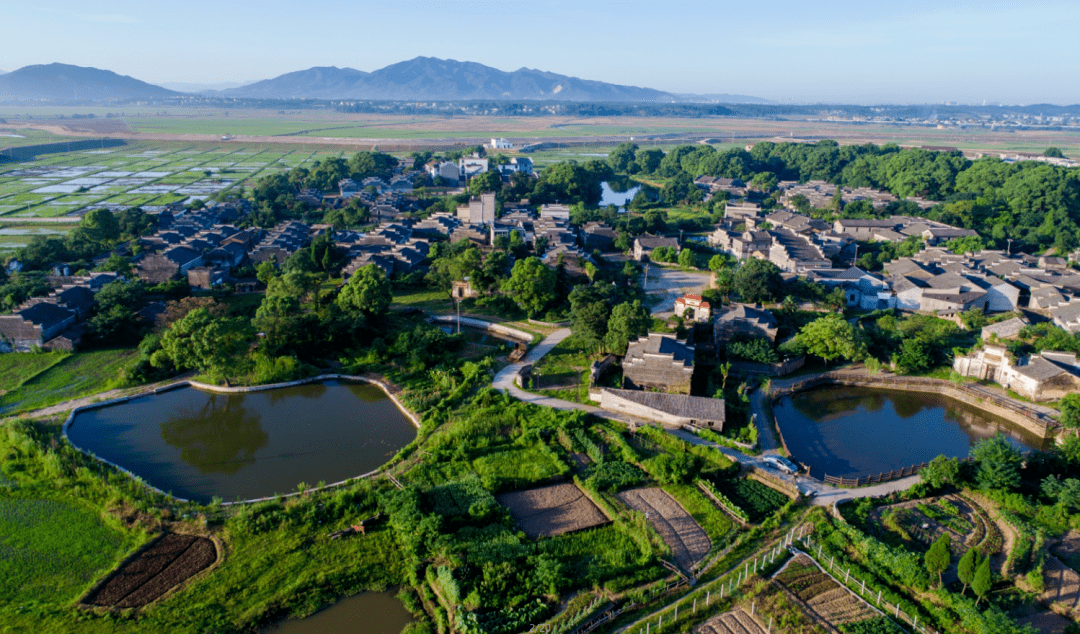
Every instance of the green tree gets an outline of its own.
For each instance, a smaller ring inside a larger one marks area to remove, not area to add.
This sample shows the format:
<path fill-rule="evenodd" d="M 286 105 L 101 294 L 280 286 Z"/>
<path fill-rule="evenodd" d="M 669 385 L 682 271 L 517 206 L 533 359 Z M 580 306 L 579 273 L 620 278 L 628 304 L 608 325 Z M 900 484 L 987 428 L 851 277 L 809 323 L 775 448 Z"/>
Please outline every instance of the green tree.
<path fill-rule="evenodd" d="M 494 170 L 490 170 L 472 177 L 469 181 L 469 190 L 474 195 L 486 192 L 499 192 L 502 187 L 502 181 L 500 172 Z"/>
<path fill-rule="evenodd" d="M 647 334 L 651 323 L 651 318 L 648 311 L 638 299 L 631 303 L 625 302 L 618 305 L 611 311 L 605 343 L 608 350 L 615 354 L 622 355 L 626 353 L 629 342 Z"/>
<path fill-rule="evenodd" d="M 805 325 L 794 338 L 784 345 L 787 349 L 816 356 L 826 361 L 841 359 L 855 361 L 865 358 L 867 351 L 867 345 L 862 331 L 836 314 L 829 314 Z"/>
<path fill-rule="evenodd" d="M 714 285 L 724 301 L 726 301 L 735 288 L 735 272 L 732 268 L 726 267 L 720 269 L 715 272 L 714 281 Z"/>
<path fill-rule="evenodd" d="M 120 225 L 115 215 L 107 209 L 96 209 L 88 212 L 83 216 L 80 225 L 80 229 L 84 230 L 87 236 L 92 240 L 103 243 L 117 240 L 120 236 Z"/>
<path fill-rule="evenodd" d="M 775 188 L 779 181 L 776 175 L 770 171 L 756 173 L 749 183 L 750 186 L 762 192 L 768 192 Z"/>
<path fill-rule="evenodd" d="M 518 306 L 530 316 L 537 316 L 556 299 L 556 271 L 545 265 L 536 257 L 530 257 L 516 261 L 511 271 L 510 277 L 501 284 L 502 291 L 512 298 Z"/>
<path fill-rule="evenodd" d="M 936 574 L 939 579 L 939 586 L 943 584 L 942 575 L 951 563 L 951 554 L 949 549 L 950 541 L 950 534 L 945 531 L 932 545 L 927 551 L 924 556 L 924 562 L 927 570 L 932 574 Z"/>
<path fill-rule="evenodd" d="M 98 341 L 110 343 L 120 343 L 136 339 L 139 334 L 139 319 L 135 312 L 144 297 L 144 286 L 139 282 L 132 282 L 117 280 L 104 285 L 94 297 L 96 304 L 94 314 L 89 320 L 90 330 Z"/>
<path fill-rule="evenodd" d="M 978 465 L 977 477 L 979 485 L 984 488 L 999 490 L 1012 490 L 1020 485 L 1020 473 L 1021 457 L 1019 453 L 1008 441 L 1004 435 L 999 433 L 992 437 L 979 442 L 971 450 L 970 455 L 974 458 Z"/>
<path fill-rule="evenodd" d="M 978 556 L 976 548 L 969 548 L 961 558 L 958 564 L 958 577 L 963 585 L 962 594 L 966 593 L 966 589 L 972 582 L 979 563 L 977 559 Z"/>
<path fill-rule="evenodd" d="M 734 275 L 733 284 L 733 289 L 739 296 L 743 302 L 752 303 L 766 302 L 774 300 L 778 291 L 783 285 L 783 280 L 780 274 L 780 269 L 771 261 L 754 258 L 749 258 L 743 262 Z"/>
<path fill-rule="evenodd" d="M 214 318 L 207 308 L 197 308 L 173 324 L 161 337 L 161 349 L 155 352 L 151 358 L 151 363 L 156 367 L 165 367 L 170 363 L 178 369 L 194 369 L 227 379 L 232 370 L 236 368 L 250 339 L 250 330 L 243 319 Z"/>
<path fill-rule="evenodd" d="M 982 561 L 976 570 L 973 576 L 971 586 L 978 597 L 976 607 L 989 592 L 992 586 L 992 575 L 990 567 L 990 557 L 986 556 Z"/>
<path fill-rule="evenodd" d="M 355 272 L 337 296 L 336 303 L 343 310 L 348 313 L 361 315 L 366 319 L 381 318 L 386 314 L 393 300 L 391 285 L 383 269 L 374 264 L 368 264 Z"/>
<path fill-rule="evenodd" d="M 679 253 L 678 260 L 678 264 L 685 269 L 690 269 L 697 268 L 697 255 L 692 249 L 684 249 Z"/>
<path fill-rule="evenodd" d="M 638 168 L 636 161 L 636 153 L 638 149 L 637 145 L 631 142 L 627 142 L 619 145 L 609 154 L 608 159 L 615 171 L 619 173 L 631 174 L 636 172 Z"/>
<path fill-rule="evenodd" d="M 608 324 L 615 295 L 615 287 L 610 284 L 597 284 L 595 285 L 579 285 L 572 290 L 569 296 L 571 307 L 571 328 L 574 334 L 581 339 L 587 347 L 597 347 L 601 345 L 608 329 Z"/>
<path fill-rule="evenodd" d="M 1078 437 L 1080 437 L 1080 394 L 1074 393 L 1069 393 L 1059 401 L 1059 409 L 1061 413 L 1059 421 L 1063 429 L 1070 430 Z"/>
<path fill-rule="evenodd" d="M 657 149 L 643 149 L 636 152 L 635 162 L 638 171 L 645 174 L 651 174 L 657 171 L 664 156 L 664 152 Z"/>
<path fill-rule="evenodd" d="M 919 473 L 922 480 L 935 489 L 954 484 L 959 473 L 959 461 L 955 458 L 949 458 L 943 455 L 939 455 L 930 461 Z"/>
<path fill-rule="evenodd" d="M 1054 146 L 1052 146 L 1047 148 L 1044 152 L 1044 156 L 1048 157 L 1057 158 L 1062 158 L 1064 155 L 1061 149 Z"/>

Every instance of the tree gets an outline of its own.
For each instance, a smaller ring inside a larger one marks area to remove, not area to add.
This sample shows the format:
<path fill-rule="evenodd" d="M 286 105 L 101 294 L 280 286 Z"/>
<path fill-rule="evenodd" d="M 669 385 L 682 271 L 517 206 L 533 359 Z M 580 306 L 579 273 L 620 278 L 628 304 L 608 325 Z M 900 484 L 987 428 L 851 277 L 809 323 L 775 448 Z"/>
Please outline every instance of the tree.
<path fill-rule="evenodd" d="M 725 302 L 735 288 L 735 273 L 732 268 L 724 267 L 715 272 L 714 281 L 714 285 L 721 295 Z"/>
<path fill-rule="evenodd" d="M 378 318 L 386 314 L 393 299 L 391 285 L 383 269 L 374 264 L 368 264 L 355 272 L 337 296 L 336 302 L 339 307 L 349 313 L 362 315 L 366 319 Z"/>
<path fill-rule="evenodd" d="M 619 145 L 609 154 L 608 159 L 616 173 L 633 173 L 637 171 L 638 167 L 635 161 L 638 146 L 630 141 Z"/>
<path fill-rule="evenodd" d="M 1078 437 L 1080 437 L 1080 394 L 1075 393 L 1071 393 L 1063 397 L 1059 403 L 1059 407 L 1061 414 L 1059 421 L 1063 429 L 1070 430 Z"/>
<path fill-rule="evenodd" d="M 842 310 L 846 306 L 847 302 L 846 293 L 843 288 L 837 286 L 827 295 L 825 301 L 827 305 L 831 310 L 838 311 Z"/>
<path fill-rule="evenodd" d="M 582 339 L 587 346 L 594 347 L 601 345 L 608 330 L 608 321 L 610 317 L 615 288 L 611 285 L 597 284 L 595 285 L 580 285 L 574 288 L 569 295 L 569 299 L 571 306 L 571 329 L 576 336 Z"/>
<path fill-rule="evenodd" d="M 987 489 L 1006 490 L 1015 489 L 1020 483 L 1020 471 L 1021 457 L 1019 453 L 1008 441 L 1004 435 L 999 433 L 988 439 L 979 442 L 972 449 L 970 454 L 978 464 L 977 478 L 980 486 Z"/>
<path fill-rule="evenodd" d="M 94 337 L 99 341 L 111 343 L 118 343 L 138 337 L 140 321 L 134 310 L 143 300 L 144 290 L 142 283 L 117 280 L 104 285 L 95 296 L 96 305 L 94 314 L 88 322 Z"/>
<path fill-rule="evenodd" d="M 739 296 L 743 302 L 752 303 L 771 301 L 775 299 L 776 293 L 783 286 L 783 280 L 780 274 L 780 269 L 771 261 L 754 258 L 748 258 L 735 272 L 733 282 L 733 289 Z"/>
<path fill-rule="evenodd" d="M 502 187 L 502 182 L 500 172 L 496 170 L 489 170 L 489 171 L 478 174 L 469 180 L 469 188 L 471 193 L 475 195 L 486 192 L 498 192 Z"/>
<path fill-rule="evenodd" d="M 935 489 L 954 483 L 959 473 L 959 461 L 955 458 L 949 458 L 943 455 L 939 455 L 930 461 L 919 473 L 922 480 Z"/>
<path fill-rule="evenodd" d="M 697 255 L 692 249 L 683 249 L 679 254 L 678 259 L 678 263 L 682 268 L 686 269 L 697 268 Z"/>
<path fill-rule="evenodd" d="M 972 582 L 974 578 L 976 569 L 978 567 L 977 552 L 975 548 L 969 548 L 961 558 L 958 564 L 958 579 L 962 582 L 963 586 L 962 594 L 966 593 L 966 589 Z"/>
<path fill-rule="evenodd" d="M 249 328 L 243 319 L 215 318 L 206 308 L 197 308 L 171 326 L 161 338 L 161 349 L 153 354 L 150 361 L 154 367 L 165 367 L 169 362 L 178 369 L 195 369 L 226 378 L 241 357 L 250 337 Z"/>
<path fill-rule="evenodd" d="M 790 350 L 814 355 L 826 361 L 840 359 L 855 361 L 865 358 L 867 351 L 867 346 L 863 332 L 836 314 L 829 314 L 805 325 L 794 338 L 783 345 Z"/>
<path fill-rule="evenodd" d="M 932 545 L 924 555 L 924 562 L 927 569 L 931 574 L 936 574 L 939 579 L 939 586 L 943 584 L 942 577 L 945 570 L 947 570 L 951 562 L 951 555 L 949 547 L 951 541 L 949 532 L 944 532 Z"/>
<path fill-rule="evenodd" d="M 638 299 L 632 303 L 625 302 L 618 305 L 611 311 L 605 343 L 608 350 L 615 354 L 622 355 L 626 353 L 629 342 L 647 334 L 651 323 L 651 318 L 648 311 Z"/>
<path fill-rule="evenodd" d="M 518 306 L 530 316 L 537 316 L 550 304 L 556 299 L 556 271 L 545 265 L 535 256 L 516 261 L 511 271 L 511 276 L 501 284 L 502 290 L 514 300 Z"/>
<path fill-rule="evenodd" d="M 1062 158 L 1064 155 L 1061 149 L 1054 146 L 1052 146 L 1047 148 L 1044 152 L 1044 156 L 1048 157 L 1057 158 Z"/>
<path fill-rule="evenodd" d="M 659 167 L 664 155 L 663 151 L 656 149 L 643 149 L 637 151 L 635 157 L 635 162 L 637 171 L 647 174 L 653 174 Z"/>
<path fill-rule="evenodd" d="M 109 242 L 120 238 L 120 225 L 115 215 L 107 209 L 96 209 L 88 212 L 84 215 L 80 223 L 80 229 L 84 230 L 87 236 L 96 242 Z"/>
<path fill-rule="evenodd" d="M 985 556 L 973 575 L 971 586 L 978 598 L 976 603 L 976 607 L 982 599 L 987 595 L 991 588 L 992 584 L 992 576 L 990 566 L 990 556 Z"/>
<path fill-rule="evenodd" d="M 776 175 L 771 172 L 770 171 L 756 173 L 749 183 L 750 186 L 762 192 L 768 192 L 775 188 L 779 181 Z"/>

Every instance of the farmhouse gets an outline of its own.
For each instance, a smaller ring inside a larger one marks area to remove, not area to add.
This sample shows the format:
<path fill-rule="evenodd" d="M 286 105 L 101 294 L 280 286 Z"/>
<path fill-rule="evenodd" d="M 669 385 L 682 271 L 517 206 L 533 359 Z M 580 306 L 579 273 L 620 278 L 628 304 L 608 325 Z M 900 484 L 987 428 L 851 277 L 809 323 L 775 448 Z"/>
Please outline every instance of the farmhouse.
<path fill-rule="evenodd" d="M 689 426 L 721 431 L 725 422 L 725 400 L 685 395 L 618 389 L 602 388 L 600 402 L 601 408 L 620 412 L 674 426 Z"/>
<path fill-rule="evenodd" d="M 674 307 L 674 313 L 676 316 L 685 317 L 695 322 L 707 322 L 711 320 L 711 306 L 709 302 L 704 300 L 701 295 L 695 294 L 687 294 L 675 300 Z"/>
<path fill-rule="evenodd" d="M 677 239 L 660 236 L 655 236 L 646 234 L 637 237 L 634 242 L 633 253 L 634 259 L 638 261 L 644 261 L 656 248 L 663 247 L 673 248 L 678 254 L 681 250 Z"/>
<path fill-rule="evenodd" d="M 754 307 L 744 304 L 733 304 L 725 311 L 719 314 L 713 323 L 713 334 L 714 342 L 718 345 L 732 340 L 738 337 L 746 337 L 750 338 L 763 337 L 775 342 L 778 330 L 778 322 L 771 312 L 758 306 Z"/>
<path fill-rule="evenodd" d="M 3 340 L 2 347 L 9 351 L 27 352 L 36 347 L 40 347 L 75 324 L 78 319 L 75 311 L 53 303 L 39 302 L 7 315 L 0 316 L 0 336 Z"/>
<path fill-rule="evenodd" d="M 674 393 L 689 394 L 694 370 L 694 348 L 676 339 L 674 335 L 668 334 L 651 333 L 629 344 L 623 363 L 624 385 L 629 388 L 642 390 L 653 389 Z"/>
<path fill-rule="evenodd" d="M 963 357 L 957 357 L 954 361 L 954 370 L 963 376 L 992 381 L 1035 401 L 1056 400 L 1080 389 L 1080 363 L 1074 353 L 1047 351 L 1027 359 L 1025 364 L 1012 361 L 1006 347 L 986 344 L 983 349 Z"/>

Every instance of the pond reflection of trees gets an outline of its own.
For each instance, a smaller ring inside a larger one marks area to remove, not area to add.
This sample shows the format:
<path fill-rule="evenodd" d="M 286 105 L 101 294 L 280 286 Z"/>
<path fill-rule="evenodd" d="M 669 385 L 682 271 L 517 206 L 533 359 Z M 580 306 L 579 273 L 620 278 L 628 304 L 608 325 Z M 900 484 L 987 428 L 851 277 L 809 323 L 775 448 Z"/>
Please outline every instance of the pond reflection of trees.
<path fill-rule="evenodd" d="M 255 452 L 267 444 L 268 436 L 262 429 L 259 414 L 248 411 L 243 405 L 244 395 L 211 395 L 201 407 L 179 407 L 177 414 L 161 425 L 162 436 L 167 444 L 181 449 L 181 460 L 197 468 L 202 473 L 219 473 L 234 474 L 244 467 L 255 462 Z"/>

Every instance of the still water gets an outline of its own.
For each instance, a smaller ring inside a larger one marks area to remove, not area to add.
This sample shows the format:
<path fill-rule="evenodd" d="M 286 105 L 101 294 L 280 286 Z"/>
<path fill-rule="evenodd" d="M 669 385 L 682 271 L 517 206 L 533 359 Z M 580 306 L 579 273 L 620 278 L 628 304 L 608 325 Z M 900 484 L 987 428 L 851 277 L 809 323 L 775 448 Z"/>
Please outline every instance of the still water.
<path fill-rule="evenodd" d="M 225 500 L 248 499 L 295 491 L 298 483 L 336 482 L 375 470 L 416 437 L 416 428 L 377 385 L 330 381 L 244 394 L 214 394 L 189 387 L 77 414 L 67 433 L 72 443 L 131 471 L 154 486 L 182 498 L 206 501 L 217 495 Z"/>
<path fill-rule="evenodd" d="M 1022 449 L 1040 449 L 1045 441 L 998 417 L 941 395 L 857 387 L 824 387 L 783 397 L 774 404 L 776 420 L 794 459 L 810 466 L 813 475 L 820 478 L 823 473 L 834 476 L 857 477 L 885 472 L 928 461 L 941 454 L 953 457 L 966 457 L 974 444 L 999 432 L 1004 433 L 1015 446 Z"/>
<path fill-rule="evenodd" d="M 629 186 L 633 182 L 626 178 L 624 181 L 606 181 L 601 183 L 602 189 L 602 196 L 599 205 L 602 208 L 608 205 L 614 205 L 621 208 L 630 202 L 640 189 L 640 185 Z"/>
<path fill-rule="evenodd" d="M 366 592 L 344 599 L 329 607 L 306 618 L 287 620 L 263 630 L 263 634 L 398 634 L 411 621 L 411 617 L 392 592 Z"/>

